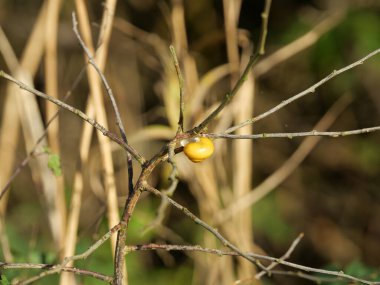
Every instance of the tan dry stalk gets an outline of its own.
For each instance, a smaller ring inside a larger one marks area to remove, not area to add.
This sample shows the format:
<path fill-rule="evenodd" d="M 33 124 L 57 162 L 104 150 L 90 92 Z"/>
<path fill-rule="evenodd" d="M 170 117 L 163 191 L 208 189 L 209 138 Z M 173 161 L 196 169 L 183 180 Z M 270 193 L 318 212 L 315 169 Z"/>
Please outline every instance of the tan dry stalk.
<path fill-rule="evenodd" d="M 116 2 L 115 0 L 108 0 L 104 5 L 104 11 L 101 26 L 101 32 L 99 38 L 99 48 L 95 51 L 91 34 L 90 23 L 86 6 L 84 1 L 80 0 L 75 0 L 76 8 L 79 21 L 79 26 L 83 40 L 87 47 L 93 55 L 100 70 L 104 70 L 106 61 L 111 33 Z M 110 228 L 117 224 L 120 219 L 118 211 L 117 194 L 113 165 L 112 150 L 110 141 L 97 132 L 105 174 L 105 186 L 107 201 L 108 224 Z M 68 230 L 68 236 L 65 246 L 65 256 L 70 256 L 74 254 L 76 241 L 81 202 L 81 197 L 83 189 L 83 176 L 79 169 L 75 175 L 74 180 L 73 199 L 71 202 L 71 213 L 69 217 Z M 97 121 L 107 128 L 107 121 L 102 94 L 102 88 L 99 77 L 94 68 L 90 65 L 88 68 L 88 78 L 90 87 L 91 95 L 88 100 L 86 110 L 90 116 L 95 114 Z M 94 129 L 88 124 L 84 124 L 81 137 L 80 148 L 81 165 L 86 165 L 88 156 L 91 137 Z M 70 274 L 63 274 L 59 284 L 66 284 Z M 111 237 L 112 252 L 114 253 L 116 245 L 116 237 Z M 125 277 L 125 282 L 127 285 L 127 280 Z M 86 61 L 89 59 L 85 56 Z M 125 272 L 124 276 L 128 276 Z"/>
<path fill-rule="evenodd" d="M 185 84 L 185 97 L 191 97 L 194 92 L 195 87 L 198 85 L 199 77 L 195 60 L 189 53 L 188 47 L 188 43 L 185 19 L 185 13 L 183 3 L 183 1 L 173 0 L 172 3 L 171 20 L 172 20 L 171 24 L 173 39 L 173 44 L 177 53 L 183 71 Z"/>
<path fill-rule="evenodd" d="M 45 79 L 46 93 L 55 98 L 59 98 L 58 85 L 58 68 L 57 45 L 59 16 L 62 0 L 47 0 L 47 9 L 45 37 Z M 56 177 L 57 191 L 57 198 L 55 202 L 57 208 L 60 214 L 59 217 L 61 220 L 57 226 L 61 226 L 60 233 L 62 234 L 61 243 L 58 248 L 63 248 L 66 223 L 66 205 L 64 189 L 64 176 L 62 172 L 62 175 Z M 48 130 L 47 135 L 49 146 L 53 153 L 61 154 L 59 139 L 59 115 L 51 123 Z M 58 110 L 58 106 L 49 102 L 46 102 L 46 121 L 48 121 L 55 115 Z"/>
<path fill-rule="evenodd" d="M 75 3 L 79 21 L 79 25 L 83 39 L 87 47 L 94 56 L 100 70 L 104 70 L 107 57 L 109 43 L 116 1 L 112 0 L 108 1 L 104 4 L 104 10 L 99 38 L 100 45 L 95 56 L 95 50 L 93 46 L 89 19 L 87 9 L 84 1 L 78 0 Z M 116 186 L 113 167 L 111 144 L 105 137 L 97 133 L 100 145 L 101 153 L 103 161 L 103 167 L 105 171 L 105 185 L 107 201 L 108 221 L 110 227 L 116 225 L 119 221 Z M 64 256 L 72 256 L 75 252 L 79 219 L 83 188 L 83 176 L 80 168 L 75 172 L 73 194 L 70 209 L 70 215 L 68 219 L 68 229 L 64 252 Z M 102 95 L 102 87 L 98 75 L 92 66 L 88 66 L 88 76 L 90 84 L 91 95 L 88 100 L 86 109 L 86 113 L 92 118 L 96 113 L 98 122 L 102 122 L 103 126 L 107 126 L 107 122 Z M 81 165 L 87 165 L 87 162 L 93 129 L 89 124 L 83 124 L 83 128 L 79 148 Z M 60 284 L 66 284 L 72 275 L 66 273 L 61 275 Z M 112 252 L 113 254 L 116 244 L 116 237 L 111 237 Z M 89 59 L 85 56 L 86 61 Z"/>
<path fill-rule="evenodd" d="M 109 140 L 100 134 L 97 133 L 102 157 L 105 174 L 105 186 L 107 201 L 107 207 L 108 217 L 110 228 L 119 222 L 116 187 L 113 167 L 113 163 L 111 147 Z M 101 82 L 98 75 L 93 67 L 89 66 L 87 70 L 91 94 L 95 108 L 95 114 L 97 121 L 105 127 L 108 128 L 107 118 L 104 105 Z M 95 54 L 95 50 L 92 43 L 90 28 L 90 24 L 87 13 L 82 7 L 81 13 L 78 13 L 79 22 L 79 26 L 83 36 L 84 42 L 92 54 Z M 112 20 L 114 9 L 114 7 L 106 3 L 103 11 L 107 14 L 103 17 L 106 18 L 103 22 L 108 27 L 107 30 L 112 27 Z M 108 45 L 109 33 L 104 30 L 103 35 L 108 37 L 100 40 L 102 49 L 97 52 L 97 54 L 107 53 L 107 50 L 104 46 Z M 99 68 L 104 69 L 105 61 L 105 55 L 97 56 L 95 58 L 99 65 Z M 77 9 L 80 10 L 79 6 L 83 5 L 83 1 L 76 1 Z M 115 249 L 115 237 L 112 240 L 112 248 Z M 114 6 L 116 1 L 112 1 Z M 98 62 L 98 56 L 101 60 Z"/>
<path fill-rule="evenodd" d="M 23 128 L 24 138 L 28 153 L 43 132 L 43 124 L 35 97 L 31 96 L 22 96 L 23 92 L 16 87 L 12 86 L 9 91 L 13 98 L 11 99 L 18 110 L 18 118 L 14 118 L 15 111 L 9 116 L 7 115 L 2 121 L 3 126 L 11 124 L 13 129 L 17 129 L 20 121 Z M 59 247 L 62 235 L 60 231 L 62 228 L 60 214 L 57 210 L 56 205 L 57 200 L 55 178 L 50 170 L 47 166 L 47 160 L 46 156 L 38 156 L 30 164 L 33 178 L 36 184 L 41 186 L 43 190 L 44 200 L 47 206 L 47 213 L 51 230 L 55 244 Z M 44 41 L 44 31 L 46 16 L 46 8 L 44 4 L 40 10 L 39 15 L 21 59 L 19 66 L 16 66 L 17 59 L 12 60 L 14 65 L 11 70 L 14 75 L 31 86 L 33 85 L 32 78 L 36 72 L 44 50 L 44 46 L 40 44 Z M 9 171 L 4 170 L 4 174 L 8 173 L 7 178 L 13 165 L 9 164 Z M 16 141 L 12 142 L 7 142 L 11 145 L 17 145 Z M 7 135 L 11 134 L 18 132 L 10 131 Z M 40 145 L 47 145 L 46 140 Z M 16 140 L 15 136 L 10 139 Z M 6 110 L 13 110 L 11 108 Z"/>
<path fill-rule="evenodd" d="M 233 194 L 234 200 L 245 195 L 250 192 L 252 183 L 253 145 L 253 140 L 233 140 L 232 153 L 233 159 L 232 163 L 233 175 Z M 244 251 L 254 251 L 253 240 L 253 229 L 250 209 L 247 209 L 234 217 L 232 225 L 234 225 L 233 229 L 228 226 L 224 227 L 230 232 L 233 231 L 235 234 L 230 238 L 234 243 L 239 244 Z M 253 116 L 255 90 L 254 77 L 250 75 L 238 94 L 233 104 L 234 110 L 233 109 L 235 122 L 239 122 L 245 118 Z M 242 279 L 246 278 L 254 273 L 256 269 L 249 263 L 243 260 L 239 260 L 238 274 L 238 278 Z M 239 134 L 252 133 L 252 126 L 248 126 L 248 128 L 240 129 L 238 130 Z M 249 48 L 246 48 L 244 54 L 246 58 L 249 56 Z M 257 284 L 262 283 L 256 280 L 251 284 Z M 242 63 L 247 61 L 243 58 Z"/>

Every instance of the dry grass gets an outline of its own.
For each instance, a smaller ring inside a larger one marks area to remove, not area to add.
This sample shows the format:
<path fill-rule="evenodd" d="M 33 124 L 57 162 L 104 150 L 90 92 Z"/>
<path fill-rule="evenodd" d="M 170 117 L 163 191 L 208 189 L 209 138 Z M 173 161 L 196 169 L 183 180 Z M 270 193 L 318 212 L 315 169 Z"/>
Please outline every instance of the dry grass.
<path fill-rule="evenodd" d="M 0 67 L 31 87 L 35 85 L 50 95 L 62 99 L 68 92 L 72 94 L 68 101 L 112 131 L 117 132 L 113 110 L 96 71 L 89 65 L 71 29 L 71 11 L 75 9 L 82 38 L 111 85 L 131 144 L 148 159 L 158 152 L 164 143 L 176 135 L 179 111 L 178 80 L 169 51 L 169 43 L 175 46 L 185 81 L 185 130 L 189 129 L 203 120 L 218 104 L 222 97 L 236 82 L 256 43 L 257 27 L 251 33 L 241 29 L 239 18 L 257 24 L 247 14 L 244 1 L 221 1 L 215 8 L 207 0 L 204 4 L 178 1 L 154 3 L 150 1 L 123 3 L 108 0 L 103 5 L 76 0 L 75 7 L 65 1 L 48 1 L 28 14 L 24 10 L 19 17 L 16 3 L 1 4 L 12 16 L 9 21 L 0 13 L 0 52 L 3 58 Z M 360 144 L 376 145 L 380 138 L 376 135 L 363 139 L 329 141 L 318 145 L 320 138 L 308 137 L 302 142 L 235 140 L 215 140 L 216 152 L 212 158 L 200 164 L 193 164 L 182 154 L 175 156 L 181 182 L 174 194 L 175 199 L 198 214 L 201 219 L 213 225 L 230 241 L 244 251 L 275 254 L 281 254 L 299 232 L 304 231 L 308 242 L 305 252 L 297 255 L 301 261 L 308 262 L 307 251 L 315 251 L 316 266 L 337 262 L 342 266 L 360 257 L 371 266 L 379 261 L 379 246 L 374 242 L 378 236 L 378 196 L 375 189 L 377 181 L 365 183 L 380 170 L 373 161 L 378 161 L 362 150 L 359 158 L 352 150 Z M 32 154 L 29 163 L 13 181 L 12 187 L 0 201 L 0 226 L 1 258 L 8 263 L 21 258 L 15 254 L 6 225 L 22 220 L 17 234 L 30 232 L 34 229 L 47 240 L 45 249 L 55 253 L 58 260 L 75 254 L 82 235 L 98 234 L 100 221 L 105 215 L 108 229 L 119 223 L 119 200 L 123 200 L 128 191 L 126 161 L 122 150 L 99 132 L 94 133 L 92 126 L 78 120 L 68 113 L 62 112 L 50 126 L 46 137 Z M 359 9 L 380 9 L 375 5 L 347 1 L 347 7 L 325 7 L 320 12 L 307 5 L 303 9 L 305 19 L 313 23 L 303 35 L 299 33 L 284 45 L 270 40 L 268 46 L 269 54 L 260 61 L 233 101 L 209 127 L 208 131 L 218 133 L 259 114 L 321 77 L 307 60 L 311 48 L 348 18 L 346 14 Z M 4 186 L 21 159 L 31 151 L 43 133 L 46 123 L 58 110 L 54 104 L 42 102 L 13 85 L 0 80 L 0 115 L 0 187 Z M 235 134 L 247 134 L 276 130 L 328 129 L 334 125 L 346 129 L 373 124 L 379 114 L 368 107 L 349 106 L 349 101 L 331 99 L 321 91 L 322 97 L 298 104 L 269 118 L 262 124 L 240 128 Z M 185 218 L 166 208 L 162 223 L 153 227 L 143 238 L 137 234 L 148 226 L 156 212 L 158 202 L 143 195 L 141 202 L 147 209 L 138 209 L 136 220 L 142 224 L 132 236 L 131 243 L 139 237 L 155 242 L 200 244 L 209 248 L 221 248 L 220 242 L 213 236 L 189 224 Z M 255 280 L 256 268 L 247 260 L 190 252 L 191 267 L 192 284 L 262 284 L 260 280 Z M 276 244 L 276 235 L 267 233 L 269 229 L 254 220 L 261 217 L 255 211 L 256 204 L 269 196 L 274 197 L 274 206 L 280 214 L 268 217 L 292 226 L 293 231 Z M 182 256 L 149 254 L 141 261 L 148 269 L 166 267 L 173 272 L 183 265 Z M 377 67 L 363 67 L 362 72 L 369 73 L 365 86 L 353 85 L 350 94 L 361 88 L 370 93 L 378 89 Z M 42 152 L 45 145 L 62 158 L 63 176 L 55 177 L 48 167 L 48 156 Z M 151 175 L 149 184 L 162 189 L 166 189 L 170 171 L 165 163 Z M 30 223 L 15 213 L 30 203 L 37 205 L 44 216 Z M 22 21 L 22 16 L 26 17 L 22 26 L 32 23 L 30 30 L 17 38 L 13 33 L 17 21 Z M 62 273 L 59 284 L 80 284 L 71 273 Z M 107 261 L 111 264 L 117 240 L 113 236 Z M 73 84 L 85 66 L 87 71 L 74 89 Z M 348 63 L 357 55 L 354 50 L 347 48 Z M 366 98 L 359 103 L 370 104 L 379 98 Z M 353 183 L 346 197 L 338 193 Z M 360 206 L 354 203 L 353 193 L 357 193 Z M 319 242 L 326 239 L 333 232 L 334 241 Z M 279 31 L 280 24 L 274 19 L 274 30 Z M 257 11 L 252 13 L 258 17 L 260 7 L 252 4 Z M 357 216 L 350 208 L 365 212 Z M 274 7 L 274 16 L 282 10 Z M 335 243 L 343 247 L 333 251 Z M 335 87 L 325 87 L 331 94 Z M 338 211 L 343 206 L 346 216 Z M 337 92 L 349 93 L 345 89 Z"/>

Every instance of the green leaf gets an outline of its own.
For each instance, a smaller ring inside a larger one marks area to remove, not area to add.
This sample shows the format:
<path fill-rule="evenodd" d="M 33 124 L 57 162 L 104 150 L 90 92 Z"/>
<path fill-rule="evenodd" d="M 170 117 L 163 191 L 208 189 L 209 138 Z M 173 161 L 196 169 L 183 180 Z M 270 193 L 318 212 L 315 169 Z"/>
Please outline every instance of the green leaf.
<path fill-rule="evenodd" d="M 55 176 L 61 176 L 62 172 L 61 168 L 60 157 L 58 154 L 49 154 L 48 161 L 48 167 L 53 171 Z"/>
<path fill-rule="evenodd" d="M 43 146 L 45 147 L 42 147 L 43 152 L 47 154 L 51 154 L 52 153 L 51 149 L 47 146 Z"/>
<path fill-rule="evenodd" d="M 378 282 L 379 275 L 376 269 L 369 266 L 365 264 L 358 260 L 354 260 L 349 264 L 344 267 L 343 270 L 344 273 L 355 277 L 365 279 L 369 281 L 374 281 Z M 325 281 L 320 284 L 337 285 L 344 285 L 348 284 L 346 280 L 337 280 L 329 282 Z M 323 268 L 325 269 L 335 271 L 340 271 L 341 269 L 338 265 L 334 264 L 329 264 Z M 322 279 L 327 276 L 322 274 L 321 274 L 315 274 Z M 360 283 L 354 282 L 353 283 L 349 283 L 355 285 Z"/>
<path fill-rule="evenodd" d="M 0 284 L 3 285 L 9 285 L 11 284 L 5 275 L 0 275 Z"/>
<path fill-rule="evenodd" d="M 361 278 L 368 279 L 375 279 L 379 276 L 378 275 L 375 269 L 365 264 L 358 260 L 356 260 L 347 265 L 345 269 L 345 273 Z"/>

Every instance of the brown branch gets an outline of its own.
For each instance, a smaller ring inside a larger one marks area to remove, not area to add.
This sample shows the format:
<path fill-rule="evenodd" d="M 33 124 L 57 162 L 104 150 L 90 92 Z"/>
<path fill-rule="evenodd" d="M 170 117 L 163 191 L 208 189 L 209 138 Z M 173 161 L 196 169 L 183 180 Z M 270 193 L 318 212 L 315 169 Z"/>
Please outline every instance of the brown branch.
<path fill-rule="evenodd" d="M 122 217 L 122 226 L 118 233 L 116 245 L 115 255 L 114 262 L 114 276 L 113 285 L 123 285 L 123 268 L 125 260 L 125 248 L 126 242 L 127 232 L 129 221 L 136 205 L 141 194 L 142 188 L 139 182 L 137 182 L 133 194 L 128 196 L 125 207 Z"/>
<path fill-rule="evenodd" d="M 124 223 L 120 223 L 115 226 L 105 234 L 97 241 L 87 250 L 81 254 L 75 255 L 70 257 L 66 257 L 61 264 L 55 265 L 50 265 L 41 269 L 47 269 L 47 270 L 37 275 L 25 280 L 17 284 L 22 285 L 29 284 L 44 277 L 64 271 L 65 267 L 69 262 L 82 259 L 86 259 L 90 255 L 103 244 L 115 233 L 120 230 Z M 105 276 L 112 279 L 107 279 L 108 282 L 112 282 L 113 278 Z M 0 271 L 3 267 L 3 263 L 0 262 Z M 82 272 L 87 270 L 77 269 Z"/>
<path fill-rule="evenodd" d="M 178 130 L 177 133 L 182 133 L 184 129 L 184 114 L 183 116 L 184 110 L 184 81 L 182 73 L 180 67 L 179 63 L 174 46 L 170 44 L 169 50 L 170 48 L 171 55 L 173 60 L 177 75 L 179 84 L 180 107 L 178 126 Z"/>
<path fill-rule="evenodd" d="M 45 126 L 45 129 L 41 136 L 38 138 L 35 144 L 29 153 L 18 165 L 3 187 L 0 192 L 0 201 L 9 188 L 12 182 L 26 165 L 28 164 L 31 158 L 35 153 L 39 145 L 43 140 L 47 134 L 47 131 L 51 123 L 57 118 L 59 114 L 62 109 L 58 109 L 54 115 L 48 120 Z M 83 68 L 77 77 L 70 90 L 68 91 L 63 99 L 63 102 L 67 101 L 67 99 L 71 96 L 72 92 L 76 87 L 79 83 L 84 73 L 84 69 Z"/>
<path fill-rule="evenodd" d="M 226 107 L 238 92 L 246 80 L 252 68 L 257 61 L 260 56 L 264 54 L 264 48 L 266 40 L 268 22 L 271 0 L 266 0 L 264 10 L 261 15 L 262 17 L 262 22 L 261 33 L 259 41 L 257 50 L 251 55 L 249 61 L 246 66 L 242 74 L 230 92 L 225 95 L 220 104 L 212 113 L 197 126 L 190 131 L 191 133 L 196 134 L 202 132 L 213 119 Z"/>
<path fill-rule="evenodd" d="M 298 137 L 322 136 L 335 138 L 339 137 L 355 135 L 364 134 L 380 131 L 380 126 L 371 127 L 360 129 L 344 131 L 318 131 L 314 130 L 307 132 L 282 133 L 266 133 L 247 135 L 238 135 L 225 133 L 217 134 L 212 133 L 204 134 L 204 136 L 214 138 L 243 139 L 254 139 L 277 138 L 285 138 L 292 139 Z"/>
<path fill-rule="evenodd" d="M 172 168 L 168 179 L 170 184 L 169 185 L 166 189 L 162 189 L 160 192 L 167 196 L 172 197 L 176 189 L 179 182 L 178 175 L 178 169 L 176 163 L 174 159 L 175 151 L 175 145 L 169 144 L 168 155 L 168 161 Z M 163 222 L 168 205 L 169 207 L 169 202 L 163 196 L 157 212 L 157 214 L 154 220 L 144 229 L 144 233 L 145 233 L 159 226 Z"/>
<path fill-rule="evenodd" d="M 213 219 L 214 223 L 219 224 L 224 222 L 239 212 L 251 206 L 272 191 L 294 172 L 294 171 L 315 147 L 321 139 L 321 137 L 308 137 L 302 141 L 302 142 L 295 152 L 275 171 L 249 192 L 230 204 L 224 209 L 218 212 Z M 326 130 L 331 126 L 352 100 L 351 96 L 343 96 L 338 100 L 336 101 L 314 127 L 317 129 Z"/>
<path fill-rule="evenodd" d="M 305 266 L 290 262 L 285 261 L 285 260 L 297 245 L 302 237 L 301 233 L 293 242 L 285 254 L 280 258 L 263 255 L 247 252 L 247 255 L 253 258 L 272 262 L 274 264 L 281 264 L 285 266 L 299 270 L 300 271 L 280 271 L 268 270 L 268 273 L 272 275 L 287 275 L 294 276 L 318 282 L 327 281 L 345 280 L 354 281 L 364 284 L 373 285 L 379 285 L 380 282 L 376 281 L 369 281 L 346 274 L 342 271 L 334 271 L 321 269 Z M 165 250 L 166 251 L 189 251 L 209 253 L 221 256 L 241 256 L 240 254 L 234 251 L 229 251 L 210 248 L 205 248 L 198 245 L 181 245 L 159 244 L 150 244 L 125 246 L 125 252 L 136 251 Z M 302 273 L 302 271 L 310 273 L 317 273 L 329 276 L 334 276 L 334 278 L 329 278 Z M 262 274 L 267 271 L 263 271 L 255 276 Z M 266 269 L 273 266 L 274 265 L 269 265 Z"/>
<path fill-rule="evenodd" d="M 303 237 L 305 235 L 302 233 L 298 235 L 298 236 L 292 243 L 288 250 L 286 251 L 284 255 L 280 257 L 280 260 L 285 260 L 289 258 L 291 254 L 299 243 Z M 256 274 L 254 278 L 259 279 L 266 274 L 271 271 L 274 267 L 278 265 L 278 262 L 274 262 L 274 260 L 270 265 L 266 267 L 267 271 L 262 271 Z"/>
<path fill-rule="evenodd" d="M 229 248 L 241 256 L 254 264 L 258 267 L 265 271 L 267 270 L 256 258 L 249 255 L 243 252 L 237 247 L 230 242 L 219 233 L 217 229 L 213 228 L 195 215 L 186 208 L 176 202 L 145 182 L 143 186 L 148 191 L 156 196 L 166 199 L 172 205 L 183 213 L 197 224 L 201 226 L 214 235 L 218 239 L 222 242 L 223 245 Z"/>
<path fill-rule="evenodd" d="M 0 269 L 4 270 L 5 269 L 54 269 L 55 267 L 59 267 L 60 265 L 43 264 L 25 263 L 4 263 L 0 262 Z M 72 267 L 63 267 L 59 269 L 61 270 L 60 271 L 70 272 L 77 275 L 87 276 L 92 277 L 105 282 L 111 283 L 113 278 L 110 276 L 105 275 L 100 273 L 88 270 L 80 269 Z M 17 285 L 25 285 L 40 279 L 40 278 L 36 279 L 30 279 L 18 282 Z M 57 273 L 59 272 L 55 272 L 53 273 Z"/>
<path fill-rule="evenodd" d="M 20 88 L 25 90 L 35 95 L 45 99 L 59 106 L 60 107 L 69 111 L 76 115 L 91 125 L 103 134 L 118 144 L 124 149 L 128 152 L 142 165 L 146 162 L 144 158 L 131 146 L 127 144 L 121 139 L 98 123 L 93 119 L 88 117 L 87 115 L 78 109 L 46 94 L 28 86 L 22 82 L 16 79 L 10 75 L 0 70 L 0 76 L 14 83 L 20 87 Z"/>
<path fill-rule="evenodd" d="M 90 64 L 94 67 L 100 78 L 105 88 L 112 105 L 115 114 L 116 120 L 117 125 L 122 139 L 125 144 L 129 145 L 128 142 L 127 137 L 124 126 L 122 122 L 120 113 L 112 90 L 106 78 L 98 66 L 91 53 L 83 41 L 78 30 L 78 24 L 75 13 L 74 11 L 72 14 L 73 30 L 79 42 L 86 54 L 89 59 Z M 130 195 L 132 194 L 133 188 L 133 167 L 131 154 L 128 152 L 126 152 L 127 156 L 128 176 L 128 186 Z"/>
<path fill-rule="evenodd" d="M 154 169 L 161 163 L 169 159 L 169 151 L 172 145 L 174 146 L 178 144 L 181 139 L 176 137 L 164 146 L 162 148 L 155 156 L 144 164 L 140 175 L 134 187 L 133 194 L 128 196 L 127 200 L 126 200 L 121 220 L 122 222 L 122 226 L 118 233 L 114 265 L 114 278 L 113 285 L 122 285 L 123 276 L 122 267 L 124 263 L 125 257 L 125 249 L 128 225 L 129 225 L 129 221 L 137 203 L 140 196 L 142 192 L 145 188 L 146 182 L 148 178 L 151 174 Z M 174 149 L 174 154 L 179 152 L 183 149 L 181 148 Z"/>
<path fill-rule="evenodd" d="M 362 58 L 338 70 L 335 70 L 327 76 L 307 89 L 293 96 L 288 99 L 283 101 L 279 104 L 265 112 L 257 116 L 243 122 L 226 130 L 225 133 L 231 133 L 238 129 L 243 127 L 249 124 L 252 124 L 256 122 L 265 118 L 281 109 L 287 105 L 305 96 L 306 95 L 315 93 L 316 89 L 330 80 L 335 77 L 349 70 L 362 64 L 367 60 L 380 52 L 380 48 L 368 54 Z"/>

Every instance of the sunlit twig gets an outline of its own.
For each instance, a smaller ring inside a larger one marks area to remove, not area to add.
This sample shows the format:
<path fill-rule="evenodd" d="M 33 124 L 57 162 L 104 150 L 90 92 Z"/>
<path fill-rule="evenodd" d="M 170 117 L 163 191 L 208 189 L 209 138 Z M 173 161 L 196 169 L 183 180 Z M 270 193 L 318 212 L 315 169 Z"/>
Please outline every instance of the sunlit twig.
<path fill-rule="evenodd" d="M 310 87 L 303 91 L 293 96 L 288 99 L 283 101 L 279 104 L 265 112 L 257 116 L 247 120 L 226 130 L 225 133 L 231 133 L 238 129 L 247 125 L 252 124 L 256 122 L 265 118 L 281 109 L 287 105 L 305 96 L 306 95 L 311 94 L 315 92 L 317 88 L 324 84 L 333 78 L 345 72 L 362 64 L 367 60 L 374 56 L 380 52 L 380 48 L 368 54 L 362 58 L 340 69 L 334 71 L 324 78 Z"/>
<path fill-rule="evenodd" d="M 144 164 L 145 160 L 134 148 L 127 144 L 121 139 L 113 133 L 108 130 L 101 125 L 93 119 L 88 117 L 85 113 L 76 108 L 61 101 L 46 94 L 28 86 L 22 82 L 16 79 L 10 75 L 0 70 L 0 76 L 16 84 L 21 88 L 33 94 L 49 101 L 68 111 L 69 111 L 76 115 L 91 125 L 103 134 L 118 144 L 124 149 L 130 153 L 140 164 Z"/>

